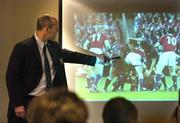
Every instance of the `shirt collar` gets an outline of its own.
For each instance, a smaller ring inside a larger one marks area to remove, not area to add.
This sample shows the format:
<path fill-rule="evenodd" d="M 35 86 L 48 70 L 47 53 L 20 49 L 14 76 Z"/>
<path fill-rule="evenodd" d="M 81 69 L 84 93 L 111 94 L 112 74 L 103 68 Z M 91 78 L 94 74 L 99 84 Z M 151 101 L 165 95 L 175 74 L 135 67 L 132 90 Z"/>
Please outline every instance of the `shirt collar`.
<path fill-rule="evenodd" d="M 34 35 L 38 46 L 40 49 L 44 49 L 43 48 L 46 43 L 45 43 L 41 40 L 39 39 L 36 33 Z"/>

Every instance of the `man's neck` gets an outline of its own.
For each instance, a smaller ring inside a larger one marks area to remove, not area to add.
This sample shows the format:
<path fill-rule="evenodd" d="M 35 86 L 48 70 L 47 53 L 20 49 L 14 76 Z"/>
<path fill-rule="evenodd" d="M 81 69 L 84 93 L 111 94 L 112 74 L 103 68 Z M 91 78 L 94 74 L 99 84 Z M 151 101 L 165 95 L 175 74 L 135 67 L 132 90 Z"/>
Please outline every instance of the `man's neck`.
<path fill-rule="evenodd" d="M 36 34 L 39 39 L 45 43 L 46 41 L 47 43 L 47 41 L 43 32 L 41 31 L 36 31 Z"/>

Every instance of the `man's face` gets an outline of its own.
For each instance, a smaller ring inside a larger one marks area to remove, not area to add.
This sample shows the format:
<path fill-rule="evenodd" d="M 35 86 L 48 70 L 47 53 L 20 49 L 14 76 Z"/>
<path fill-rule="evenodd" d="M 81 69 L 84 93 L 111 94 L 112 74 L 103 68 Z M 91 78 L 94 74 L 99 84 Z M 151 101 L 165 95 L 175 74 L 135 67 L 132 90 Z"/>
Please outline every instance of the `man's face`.
<path fill-rule="evenodd" d="M 52 28 L 48 28 L 47 39 L 50 40 L 54 40 L 56 37 L 58 30 L 58 26 L 57 22 L 54 22 L 54 24 Z"/>

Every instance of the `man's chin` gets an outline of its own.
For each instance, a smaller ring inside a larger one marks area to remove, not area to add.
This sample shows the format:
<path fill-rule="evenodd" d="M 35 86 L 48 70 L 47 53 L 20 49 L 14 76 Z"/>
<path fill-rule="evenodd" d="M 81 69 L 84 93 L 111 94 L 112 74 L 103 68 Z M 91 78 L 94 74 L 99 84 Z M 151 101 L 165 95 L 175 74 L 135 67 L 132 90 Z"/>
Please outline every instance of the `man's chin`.
<path fill-rule="evenodd" d="M 49 38 L 49 40 L 55 40 L 55 38 Z"/>

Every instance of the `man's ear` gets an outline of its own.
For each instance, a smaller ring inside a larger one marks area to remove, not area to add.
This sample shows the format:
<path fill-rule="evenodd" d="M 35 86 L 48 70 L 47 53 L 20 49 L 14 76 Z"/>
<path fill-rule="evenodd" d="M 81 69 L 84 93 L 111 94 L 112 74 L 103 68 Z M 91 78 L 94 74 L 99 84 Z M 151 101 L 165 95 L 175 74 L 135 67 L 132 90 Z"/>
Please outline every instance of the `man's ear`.
<path fill-rule="evenodd" d="M 46 33 L 47 34 L 49 30 L 49 29 L 46 25 L 43 29 L 44 33 Z"/>
<path fill-rule="evenodd" d="M 46 25 L 44 28 L 45 28 L 45 32 L 46 30 L 48 33 L 49 29 Z"/>

